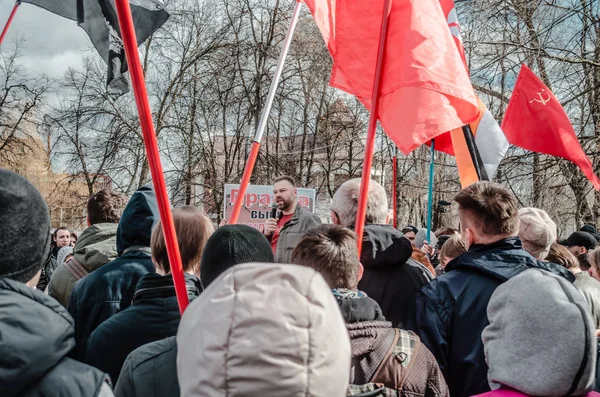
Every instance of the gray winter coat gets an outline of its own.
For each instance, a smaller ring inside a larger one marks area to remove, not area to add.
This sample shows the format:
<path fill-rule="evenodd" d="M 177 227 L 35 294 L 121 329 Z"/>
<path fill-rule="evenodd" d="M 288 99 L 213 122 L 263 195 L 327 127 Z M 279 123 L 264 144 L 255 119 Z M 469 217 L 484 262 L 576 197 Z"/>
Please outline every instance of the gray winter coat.
<path fill-rule="evenodd" d="M 177 369 L 176 365 L 177 349 L 176 339 L 174 336 L 162 340 L 150 343 L 140 347 L 129 354 L 124 364 L 118 379 L 114 394 L 118 397 L 149 397 L 180 396 L 179 384 L 177 378 Z"/>
<path fill-rule="evenodd" d="M 317 226 L 321 225 L 320 219 L 312 213 L 298 204 L 292 217 L 288 222 L 284 224 L 280 231 L 275 257 L 275 261 L 279 263 L 290 263 L 293 250 L 306 231 Z"/>

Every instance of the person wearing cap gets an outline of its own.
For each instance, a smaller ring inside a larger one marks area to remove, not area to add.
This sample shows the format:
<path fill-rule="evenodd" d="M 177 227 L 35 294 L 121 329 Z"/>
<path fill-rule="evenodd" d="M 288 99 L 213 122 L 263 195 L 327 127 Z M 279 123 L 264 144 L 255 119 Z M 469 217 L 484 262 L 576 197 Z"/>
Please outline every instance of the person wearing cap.
<path fill-rule="evenodd" d="M 535 258 L 539 260 L 544 260 L 548 254 L 550 247 L 557 239 L 557 227 L 555 223 L 546 212 L 540 209 L 528 207 L 529 208 L 523 208 L 518 211 L 520 221 L 519 230 L 519 236 L 523 245 L 523 248 Z"/>
<path fill-rule="evenodd" d="M 153 228 L 151 238 L 152 259 L 156 268 L 156 273 L 149 273 L 143 276 L 137 284 L 131 306 L 102 323 L 90 336 L 87 347 L 87 362 L 108 373 L 115 384 L 118 380 L 119 374 L 126 358 L 133 350 L 145 344 L 175 335 L 180 321 L 180 313 L 163 231 L 160 220 Z M 185 206 L 173 209 L 173 220 L 180 251 L 187 293 L 190 301 L 200 294 L 202 290 L 199 278 L 200 259 L 207 240 L 214 231 L 212 223 L 199 209 L 193 206 Z"/>
<path fill-rule="evenodd" d="M 175 336 L 168 338 L 139 347 L 126 357 L 114 391 L 118 397 L 149 397 L 176 396 L 180 395 L 176 364 L 177 346 Z M 246 225 L 236 224 L 221 227 L 212 234 L 204 247 L 200 268 L 200 277 L 202 286 L 206 288 L 226 270 L 238 264 L 250 262 L 273 263 L 275 259 L 269 242 L 261 232 Z"/>
<path fill-rule="evenodd" d="M 567 240 L 562 243 L 564 245 L 568 248 L 570 252 L 576 256 L 587 253 L 593 249 L 597 246 L 598 242 L 594 236 L 587 232 L 577 231 L 570 235 Z"/>
<path fill-rule="evenodd" d="M 580 228 L 580 231 L 586 232 L 591 234 L 593 235 L 597 233 L 597 230 L 595 226 L 591 224 L 586 224 Z"/>
<path fill-rule="evenodd" d="M 402 232 L 405 237 L 412 243 L 414 242 L 416 235 L 419 231 L 417 227 L 410 225 L 408 225 L 402 229 Z"/>
<path fill-rule="evenodd" d="M 97 369 L 69 358 L 69 354 L 75 345 L 73 320 L 66 310 L 54 299 L 36 289 L 44 264 L 49 260 L 51 242 L 49 210 L 41 195 L 30 182 L 18 174 L 0 168 L 0 221 L 5 230 L 0 236 L 0 249 L 3 254 L 0 258 L 0 352 L 0 394 L 4 397 L 29 396 L 60 396 L 105 397 L 113 396 L 109 383 L 108 375 Z"/>
<path fill-rule="evenodd" d="M 566 396 L 600 396 L 592 391 L 596 378 L 597 343 L 595 325 L 588 311 L 584 309 L 587 305 L 584 298 L 571 283 L 563 278 L 539 269 L 529 269 L 498 287 L 492 296 L 487 307 L 488 326 L 483 330 L 482 337 L 486 360 L 489 367 L 487 378 L 491 392 L 479 395 L 479 397 L 511 397 L 534 396 L 561 397 Z"/>
<path fill-rule="evenodd" d="M 284 264 L 245 263 L 231 267 L 217 278 L 188 308 L 183 315 L 177 335 L 177 372 L 182 397 L 237 397 L 254 396 L 267 397 L 300 396 L 321 397 L 346 396 L 350 375 L 351 347 L 347 330 L 337 302 L 324 278 L 313 269 L 303 266 Z"/>

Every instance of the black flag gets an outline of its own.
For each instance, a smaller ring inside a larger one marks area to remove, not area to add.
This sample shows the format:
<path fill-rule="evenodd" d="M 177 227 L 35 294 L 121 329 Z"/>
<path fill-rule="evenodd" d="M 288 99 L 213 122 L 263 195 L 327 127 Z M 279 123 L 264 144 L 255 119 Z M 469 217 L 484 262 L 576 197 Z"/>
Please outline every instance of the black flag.
<path fill-rule="evenodd" d="M 113 97 L 117 97 L 129 91 L 129 82 L 125 54 L 120 32 L 114 0 L 22 0 L 22 2 L 35 5 L 61 16 L 75 21 L 85 30 L 94 46 L 108 65 L 107 84 L 107 90 Z M 164 8 L 161 0 L 129 0 L 138 43 L 140 45 L 165 23 L 169 16 L 168 12 Z"/>

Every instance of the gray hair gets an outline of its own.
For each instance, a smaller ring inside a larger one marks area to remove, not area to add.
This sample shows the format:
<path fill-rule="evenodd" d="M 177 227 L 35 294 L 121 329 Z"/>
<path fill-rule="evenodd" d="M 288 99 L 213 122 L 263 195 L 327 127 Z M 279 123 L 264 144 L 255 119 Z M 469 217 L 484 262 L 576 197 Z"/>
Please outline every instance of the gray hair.
<path fill-rule="evenodd" d="M 354 227 L 356 220 L 361 182 L 361 178 L 356 178 L 347 181 L 340 186 L 334 195 L 331 206 L 331 210 L 336 213 L 342 227 Z M 387 219 L 389 209 L 388 208 L 387 195 L 384 188 L 377 182 L 370 180 L 367 204 L 366 217 L 366 224 L 385 224 Z"/>

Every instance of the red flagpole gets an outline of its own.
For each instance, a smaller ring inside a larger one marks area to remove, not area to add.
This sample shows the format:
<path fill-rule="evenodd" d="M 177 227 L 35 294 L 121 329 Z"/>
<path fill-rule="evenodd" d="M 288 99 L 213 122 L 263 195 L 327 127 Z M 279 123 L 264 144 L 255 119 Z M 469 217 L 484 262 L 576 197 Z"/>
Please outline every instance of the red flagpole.
<path fill-rule="evenodd" d="M 159 207 L 160 217 L 164 235 L 180 312 L 182 315 L 189 302 L 182 267 L 182 263 L 165 181 L 150 107 L 142 67 L 140 62 L 135 31 L 130 7 L 129 0 L 116 0 L 115 3 L 121 32 L 132 82 L 134 94 L 138 110 L 143 137 L 150 169 Z"/>
<path fill-rule="evenodd" d="M 248 185 L 258 156 L 262 138 L 268 119 L 280 77 L 282 73 L 286 57 L 290 47 L 296 25 L 301 11 L 302 1 L 298 0 L 295 7 L 290 25 L 289 26 L 281 53 L 277 64 L 275 73 L 268 93 L 266 102 L 257 130 L 252 146 L 251 151 L 248 157 L 240 185 L 238 195 L 235 200 L 231 215 L 228 224 L 236 224 L 240 213 Z"/>
<path fill-rule="evenodd" d="M 376 133 L 377 120 L 380 98 L 380 85 L 387 38 L 387 34 L 389 18 L 391 12 L 392 0 L 386 0 L 383 10 L 377 61 L 374 79 L 372 98 L 372 107 L 369 120 L 365 151 L 365 158 L 363 164 L 362 177 L 355 229 L 357 237 L 357 243 L 359 254 L 362 249 L 363 233 L 366 214 L 368 191 Z"/>
<path fill-rule="evenodd" d="M 4 39 L 13 20 L 17 10 L 21 3 L 21 0 L 17 0 L 9 17 L 0 36 L 0 45 L 1 45 Z"/>
<path fill-rule="evenodd" d="M 396 147 L 394 155 L 392 159 L 392 176 L 393 180 L 392 185 L 392 195 L 393 215 L 393 224 L 394 228 L 397 228 L 397 149 Z"/>

